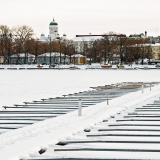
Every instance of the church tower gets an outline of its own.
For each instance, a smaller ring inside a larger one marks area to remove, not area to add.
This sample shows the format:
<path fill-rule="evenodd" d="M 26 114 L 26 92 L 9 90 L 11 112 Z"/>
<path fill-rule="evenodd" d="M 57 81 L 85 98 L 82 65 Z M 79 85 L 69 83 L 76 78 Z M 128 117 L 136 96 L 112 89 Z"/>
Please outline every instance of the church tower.
<path fill-rule="evenodd" d="M 58 34 L 58 22 L 57 24 L 54 20 L 54 17 L 53 20 L 49 25 L 49 38 L 53 39 L 52 40 L 57 38 Z"/>

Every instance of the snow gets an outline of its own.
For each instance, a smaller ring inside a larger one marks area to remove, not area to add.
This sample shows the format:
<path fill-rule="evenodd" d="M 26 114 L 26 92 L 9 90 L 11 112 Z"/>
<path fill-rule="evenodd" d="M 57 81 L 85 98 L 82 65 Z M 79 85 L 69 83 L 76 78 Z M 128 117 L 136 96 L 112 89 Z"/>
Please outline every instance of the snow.
<path fill-rule="evenodd" d="M 39 100 L 42 98 L 46 98 L 59 96 L 87 90 L 90 90 L 90 87 L 110 84 L 123 82 L 128 81 L 132 82 L 145 81 L 159 81 L 160 75 L 158 70 L 0 70 L 1 79 L 0 84 L 1 91 L 0 94 L 0 106 L 6 106 L 4 105 L 10 106 L 14 104 L 22 104 L 22 102 L 27 101 Z"/>
<path fill-rule="evenodd" d="M 86 57 L 80 54 L 75 54 L 70 57 L 77 57 L 75 58 L 79 57 L 78 58 L 82 57 Z"/>
<path fill-rule="evenodd" d="M 160 45 L 159 43 L 154 43 L 156 44 L 142 44 L 144 45 L 141 44 L 140 46 L 148 46 L 155 47 L 159 47 Z"/>
<path fill-rule="evenodd" d="M 77 92 L 82 91 L 89 90 L 90 87 L 110 84 L 118 83 L 126 81 L 130 82 L 155 81 L 159 81 L 160 75 L 158 70 L 87 70 L 11 70 L 1 70 L 1 78 L 0 85 L 1 89 L 0 96 L 0 106 L 7 105 L 20 104 L 24 101 L 40 100 L 41 98 L 45 98 L 54 97 Z M 0 135 L 0 159 L 9 160 L 17 160 L 20 158 L 24 158 L 29 157 L 29 154 L 36 152 L 42 148 L 45 148 L 52 144 L 54 144 L 68 137 L 72 137 L 73 134 L 84 129 L 100 123 L 104 119 L 110 118 L 110 115 L 115 115 L 116 113 L 135 106 L 140 106 L 143 104 L 151 103 L 160 96 L 159 92 L 160 90 L 160 86 L 156 86 L 152 88 L 152 91 L 149 91 L 149 88 L 144 89 L 144 93 L 141 91 L 130 93 L 121 97 L 116 98 L 110 101 L 108 107 L 105 102 L 85 108 L 83 108 L 81 117 L 77 116 L 77 111 L 74 111 L 67 114 L 55 118 L 51 118 L 22 128 L 4 133 Z"/>
<path fill-rule="evenodd" d="M 40 65 L 40 66 L 36 64 L 26 65 L 16 65 L 12 64 L 10 65 L 0 65 L 0 69 L 11 69 L 9 70 L 14 69 L 14 70 L 18 69 L 16 70 L 23 69 L 39 69 L 39 67 L 43 68 L 44 69 L 49 69 L 49 65 Z"/>
<path fill-rule="evenodd" d="M 45 53 L 38 56 L 39 57 L 51 57 L 49 56 L 56 57 L 56 56 L 59 57 L 60 55 L 60 53 L 58 52 L 51 52 L 51 54 L 49 53 Z M 62 57 L 65 56 L 62 52 L 61 55 Z M 66 55 L 67 57 L 69 56 L 67 55 Z"/>
<path fill-rule="evenodd" d="M 28 154 L 39 150 L 46 147 L 50 144 L 54 144 L 67 137 L 71 137 L 73 133 L 77 133 L 78 131 L 82 131 L 84 128 L 89 127 L 100 122 L 104 119 L 108 118 L 112 115 L 119 111 L 137 104 L 134 103 L 138 103 L 137 105 L 143 104 L 149 102 L 158 97 L 157 93 L 160 89 L 160 86 L 152 88 L 152 92 L 145 90 L 145 92 L 143 95 L 140 90 L 136 93 L 131 93 L 122 97 L 117 98 L 111 101 L 109 106 L 106 105 L 106 102 L 86 108 L 84 108 L 82 112 L 83 114 L 82 118 L 77 116 L 77 111 L 74 111 L 65 115 L 54 118 L 49 119 L 23 128 L 5 133 L 0 136 L 0 142 L 3 147 L 0 152 L 0 159 L 10 159 L 15 160 L 21 157 L 27 157 Z M 7 151 L 10 151 L 10 154 L 8 155 Z M 143 101 L 146 100 L 148 101 Z"/>
<path fill-rule="evenodd" d="M 17 53 L 19 54 L 14 54 L 9 57 L 16 57 L 14 58 L 19 57 L 34 57 L 36 56 L 28 53 Z"/>
<path fill-rule="evenodd" d="M 92 63 L 92 65 L 88 64 L 82 65 L 76 65 L 72 64 L 66 65 L 60 64 L 62 65 L 57 65 L 53 68 L 49 68 L 51 67 L 48 65 L 41 65 L 42 67 L 42 69 L 70 69 L 70 67 L 76 67 L 76 68 L 84 70 L 85 69 L 105 69 L 100 66 L 104 64 L 96 63 Z M 123 68 L 117 68 L 117 65 L 108 64 L 111 65 L 111 68 L 109 68 L 110 70 L 115 69 L 119 69 L 117 70 L 122 69 L 128 70 L 141 69 L 145 69 L 147 70 L 152 69 L 159 69 L 159 67 L 157 68 L 157 66 L 155 65 L 146 65 L 148 64 L 142 65 L 131 64 L 127 65 L 122 65 L 125 67 Z M 38 69 L 38 65 L 37 64 L 33 64 L 27 65 L 28 64 L 18 65 L 13 64 L 9 65 L 0 65 L 0 69 Z M 73 55 L 72 54 L 72 59 L 75 55 L 75 57 L 83 57 L 83 55 L 77 54 Z M 46 56 L 48 56 L 51 54 L 47 53 L 46 52 Z M 147 60 L 148 61 L 147 59 L 144 59 L 144 63 Z M 54 57 L 59 56 L 58 52 L 57 55 Z M 88 61 L 91 61 L 89 60 L 91 59 L 87 58 Z M 62 57 L 64 56 L 62 53 Z M 41 54 L 40 56 L 42 56 Z M 53 57 L 53 54 L 52 55 Z"/>

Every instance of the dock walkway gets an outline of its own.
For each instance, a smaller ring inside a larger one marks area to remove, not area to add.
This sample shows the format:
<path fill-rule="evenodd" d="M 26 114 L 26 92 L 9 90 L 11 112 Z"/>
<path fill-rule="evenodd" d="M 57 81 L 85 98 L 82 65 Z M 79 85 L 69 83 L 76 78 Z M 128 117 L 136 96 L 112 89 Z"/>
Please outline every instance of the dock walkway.
<path fill-rule="evenodd" d="M 0 114 L 1 131 L 0 138 L 0 159 L 11 160 L 17 160 L 21 159 L 25 160 L 40 159 L 49 160 L 54 159 L 62 159 L 71 160 L 77 159 L 81 160 L 88 159 L 112 159 L 131 159 L 130 155 L 133 155 L 132 159 L 147 159 L 147 156 L 154 158 L 160 157 L 159 148 L 159 129 L 159 114 L 155 111 L 150 111 L 152 107 L 156 110 L 158 110 L 159 102 L 159 93 L 160 87 L 156 86 L 158 82 L 153 83 L 135 83 L 136 87 L 128 82 L 128 83 L 113 84 L 109 86 L 98 86 L 94 90 L 77 93 L 70 95 L 63 95 L 63 97 L 44 99 L 40 101 L 26 102 L 23 104 L 12 106 L 4 106 L 4 110 Z M 82 116 L 78 116 L 78 101 L 80 97 L 82 100 Z M 109 106 L 106 102 L 107 98 L 106 94 L 109 94 Z M 141 89 L 142 85 L 143 84 L 145 89 L 143 94 Z M 152 86 L 152 93 L 150 90 L 150 86 Z M 84 96 L 86 98 L 83 103 Z M 153 100 L 157 100 L 154 103 Z"/>
<path fill-rule="evenodd" d="M 28 125 L 42 121 L 49 118 L 53 118 L 70 112 L 78 109 L 78 103 L 80 98 L 82 101 L 82 108 L 97 104 L 98 103 L 105 102 L 107 99 L 107 95 L 105 94 L 108 94 L 108 101 L 109 100 L 113 99 L 128 93 L 130 92 L 134 92 L 140 89 L 141 89 L 142 84 L 141 82 L 133 83 L 127 82 L 129 83 L 123 83 L 111 85 L 101 86 L 95 87 L 91 87 L 93 90 L 76 93 L 67 95 L 63 95 L 62 97 L 50 98 L 46 99 L 42 99 L 38 101 L 28 102 L 24 102 L 24 104 L 16 104 L 13 106 L 3 106 L 4 110 L 0 111 L 0 123 L 3 124 L 0 128 L 0 134 L 8 131 L 13 129 L 17 129 L 25 126 Z M 144 83 L 145 88 L 146 87 L 150 87 L 148 83 Z M 152 83 L 152 86 L 156 84 L 158 83 Z"/>

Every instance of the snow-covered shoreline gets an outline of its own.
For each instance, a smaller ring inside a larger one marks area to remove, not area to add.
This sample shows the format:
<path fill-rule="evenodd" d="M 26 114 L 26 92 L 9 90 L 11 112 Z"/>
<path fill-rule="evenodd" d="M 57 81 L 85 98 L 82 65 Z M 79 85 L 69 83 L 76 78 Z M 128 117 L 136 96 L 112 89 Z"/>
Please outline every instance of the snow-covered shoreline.
<path fill-rule="evenodd" d="M 90 65 L 89 64 L 81 65 L 73 65 L 75 64 L 66 65 L 60 64 L 62 65 L 56 65 L 53 67 L 49 65 L 34 64 L 26 65 L 28 64 L 17 65 L 13 64 L 7 65 L 0 65 L 0 69 L 9 70 L 32 70 L 37 69 L 35 70 L 39 69 L 43 70 L 43 69 L 47 70 L 45 69 L 71 69 L 69 70 L 78 69 L 83 69 L 81 70 L 88 69 L 111 69 L 109 70 L 115 69 L 119 70 L 120 69 L 132 70 L 137 69 L 160 69 L 159 67 L 156 67 L 156 65 L 150 65 L 146 64 L 142 65 L 138 64 L 140 65 L 132 64 L 134 65 L 121 65 L 121 67 L 118 66 L 120 65 L 109 65 L 112 67 L 108 68 L 104 68 L 102 67 L 103 65 L 98 63 L 96 64 L 97 63 Z"/>

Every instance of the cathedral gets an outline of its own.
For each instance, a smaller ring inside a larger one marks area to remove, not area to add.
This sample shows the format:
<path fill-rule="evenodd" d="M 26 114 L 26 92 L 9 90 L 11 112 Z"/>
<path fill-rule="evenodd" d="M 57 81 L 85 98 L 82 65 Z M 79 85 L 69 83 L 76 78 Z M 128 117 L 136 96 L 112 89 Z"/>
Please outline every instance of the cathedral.
<path fill-rule="evenodd" d="M 58 39 L 63 39 L 61 40 L 67 39 L 66 33 L 65 35 L 64 33 L 62 37 L 61 38 L 58 32 L 58 24 L 59 23 L 55 22 L 54 17 L 52 22 L 50 22 L 49 27 L 49 33 L 48 37 L 44 37 L 46 36 L 42 33 L 40 37 L 40 41 L 46 42 L 44 41 L 53 40 L 51 41 Z"/>

